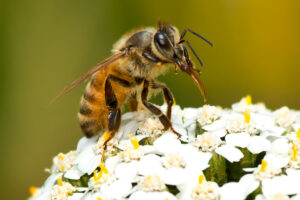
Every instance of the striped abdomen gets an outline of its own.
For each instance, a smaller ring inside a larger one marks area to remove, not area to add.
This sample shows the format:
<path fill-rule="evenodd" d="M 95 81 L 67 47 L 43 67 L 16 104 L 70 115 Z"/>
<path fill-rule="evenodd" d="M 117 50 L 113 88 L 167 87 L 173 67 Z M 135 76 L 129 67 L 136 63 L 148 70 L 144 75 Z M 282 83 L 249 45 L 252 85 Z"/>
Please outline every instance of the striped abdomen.
<path fill-rule="evenodd" d="M 91 137 L 99 132 L 103 130 L 107 130 L 108 124 L 108 117 L 109 111 L 106 105 L 105 98 L 105 81 L 109 73 L 110 74 L 122 78 L 131 82 L 134 81 L 130 77 L 120 73 L 118 70 L 118 64 L 111 64 L 106 71 L 102 70 L 96 73 L 86 88 L 83 96 L 80 103 L 80 110 L 78 114 L 79 122 L 81 127 L 83 131 L 87 137 Z M 111 82 L 112 88 L 117 99 L 119 109 L 130 96 L 133 88 L 126 88 L 115 82 Z"/>
<path fill-rule="evenodd" d="M 87 137 L 91 137 L 96 134 L 100 131 L 106 129 L 107 125 L 107 117 L 108 111 L 105 104 L 104 88 L 105 74 L 101 74 L 99 71 L 92 79 L 88 84 L 85 90 L 85 92 L 81 99 L 80 105 L 80 109 L 78 115 L 80 125 L 82 130 Z"/>

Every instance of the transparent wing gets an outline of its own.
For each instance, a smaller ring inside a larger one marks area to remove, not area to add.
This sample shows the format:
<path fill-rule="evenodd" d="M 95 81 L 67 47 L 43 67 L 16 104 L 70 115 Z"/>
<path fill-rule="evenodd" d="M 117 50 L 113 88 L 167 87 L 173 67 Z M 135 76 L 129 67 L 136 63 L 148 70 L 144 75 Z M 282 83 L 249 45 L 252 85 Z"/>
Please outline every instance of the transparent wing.
<path fill-rule="evenodd" d="M 83 74 L 69 85 L 59 94 L 51 101 L 51 104 L 61 97 L 66 94 L 79 84 L 83 82 L 85 80 L 91 76 L 96 72 L 100 70 L 101 68 L 105 68 L 106 67 L 110 64 L 114 62 L 122 57 L 124 57 L 126 54 L 126 52 L 121 52 L 116 54 L 115 54 L 109 57 Z"/>

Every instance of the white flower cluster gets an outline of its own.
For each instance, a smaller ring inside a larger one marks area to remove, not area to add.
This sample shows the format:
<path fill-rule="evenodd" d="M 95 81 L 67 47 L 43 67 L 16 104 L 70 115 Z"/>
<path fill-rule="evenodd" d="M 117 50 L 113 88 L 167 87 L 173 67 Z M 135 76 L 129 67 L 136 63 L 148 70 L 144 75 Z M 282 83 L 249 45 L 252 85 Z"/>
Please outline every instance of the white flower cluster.
<path fill-rule="evenodd" d="M 174 129 L 183 135 L 179 138 L 170 131 L 165 131 L 157 118 L 144 111 L 127 113 L 122 116 L 122 123 L 120 129 L 114 138 L 109 143 L 102 162 L 103 143 L 108 136 L 107 132 L 89 139 L 84 136 L 79 142 L 76 150 L 65 154 L 61 153 L 54 157 L 52 167 L 48 170 L 51 174 L 41 188 L 30 187 L 31 200 L 241 200 L 245 199 L 268 200 L 300 200 L 300 112 L 291 110 L 287 106 L 272 112 L 262 104 L 252 104 L 251 97 L 248 96 L 228 109 L 207 105 L 200 108 L 182 108 L 173 105 L 171 118 Z M 160 108 L 166 111 L 166 104 Z"/>

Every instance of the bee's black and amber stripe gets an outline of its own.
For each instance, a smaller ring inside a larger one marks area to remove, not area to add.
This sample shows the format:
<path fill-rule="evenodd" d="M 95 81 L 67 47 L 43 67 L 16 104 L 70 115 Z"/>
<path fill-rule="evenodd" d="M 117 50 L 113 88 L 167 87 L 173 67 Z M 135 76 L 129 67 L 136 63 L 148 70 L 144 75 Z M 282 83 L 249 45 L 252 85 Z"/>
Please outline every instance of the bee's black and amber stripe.
<path fill-rule="evenodd" d="M 92 78 L 92 79 L 87 86 L 84 94 L 81 99 L 80 105 L 80 109 L 78 115 L 80 125 L 83 131 L 87 137 L 91 137 L 99 132 L 103 130 L 109 130 L 109 122 L 108 120 L 110 113 L 119 110 L 120 108 L 125 102 L 134 88 L 128 83 L 134 83 L 134 79 L 130 78 L 131 77 L 123 73 L 121 78 L 118 69 L 118 64 L 111 64 L 105 70 L 101 70 L 96 73 Z M 115 77 L 118 79 L 122 80 L 121 83 L 117 81 L 110 81 L 111 77 Z M 110 104 L 114 104 L 115 101 L 118 104 L 110 108 Z M 114 95 L 115 99 L 109 98 L 109 94 Z M 105 88 L 107 84 L 108 81 L 110 85 L 109 89 Z M 115 129 L 119 129 L 116 126 Z"/>

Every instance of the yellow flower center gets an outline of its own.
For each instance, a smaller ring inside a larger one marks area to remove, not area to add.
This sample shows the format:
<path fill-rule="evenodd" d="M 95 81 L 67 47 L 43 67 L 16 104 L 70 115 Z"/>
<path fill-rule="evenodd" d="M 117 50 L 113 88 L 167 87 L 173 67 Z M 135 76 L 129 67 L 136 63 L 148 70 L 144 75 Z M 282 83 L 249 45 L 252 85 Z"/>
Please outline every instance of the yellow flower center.
<path fill-rule="evenodd" d="M 64 155 L 63 154 L 59 154 L 58 157 L 61 161 L 62 160 L 64 159 Z"/>
<path fill-rule="evenodd" d="M 200 185 L 202 183 L 204 179 L 204 175 L 199 175 L 198 182 Z"/>
<path fill-rule="evenodd" d="M 299 128 L 296 135 L 297 139 L 300 139 L 300 128 Z"/>
<path fill-rule="evenodd" d="M 101 162 L 99 166 L 101 170 L 101 172 L 105 173 L 109 173 L 108 169 L 106 168 L 104 162 Z"/>
<path fill-rule="evenodd" d="M 97 170 L 95 170 L 93 176 L 95 182 L 96 182 L 101 179 L 101 178 L 103 174 L 103 173 L 101 170 L 99 174 Z"/>
<path fill-rule="evenodd" d="M 293 154 L 292 155 L 292 159 L 293 161 L 297 161 L 297 157 L 298 149 L 296 145 L 294 144 L 292 147 Z"/>
<path fill-rule="evenodd" d="M 102 200 L 102 198 L 101 197 L 97 197 L 97 200 Z"/>
<path fill-rule="evenodd" d="M 139 144 L 136 137 L 132 138 L 132 137 L 129 133 L 128 137 L 129 137 L 132 144 L 134 148 L 134 149 L 138 149 L 139 148 Z"/>
<path fill-rule="evenodd" d="M 262 172 L 265 171 L 266 168 L 268 163 L 266 162 L 268 161 L 262 160 L 261 165 L 260 171 Z"/>
<path fill-rule="evenodd" d="M 246 97 L 246 101 L 248 106 L 252 104 L 252 99 L 251 95 L 247 95 Z"/>
<path fill-rule="evenodd" d="M 61 175 L 57 180 L 57 182 L 59 186 L 63 186 L 62 177 Z"/>
<path fill-rule="evenodd" d="M 247 109 L 244 113 L 245 122 L 249 124 L 250 122 L 250 113 Z"/>
<path fill-rule="evenodd" d="M 37 190 L 37 187 L 33 186 L 32 185 L 29 189 L 29 192 L 32 197 L 36 192 Z"/>

